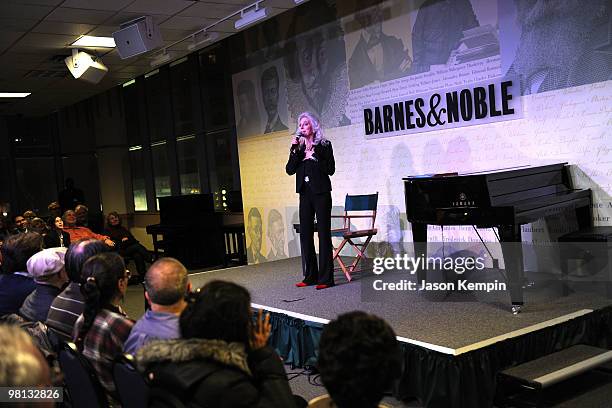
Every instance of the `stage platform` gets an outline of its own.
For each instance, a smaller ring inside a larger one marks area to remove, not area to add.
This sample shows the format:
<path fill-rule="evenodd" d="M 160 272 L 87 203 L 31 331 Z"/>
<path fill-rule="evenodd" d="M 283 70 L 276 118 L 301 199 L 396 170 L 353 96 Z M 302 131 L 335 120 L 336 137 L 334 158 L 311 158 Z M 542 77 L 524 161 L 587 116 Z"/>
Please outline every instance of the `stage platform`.
<path fill-rule="evenodd" d="M 272 311 L 274 332 L 271 341 L 288 363 L 298 366 L 313 364 L 316 359 L 316 349 L 322 325 L 344 312 L 361 310 L 381 316 L 393 327 L 404 349 L 405 369 L 396 391 L 398 399 L 417 397 L 426 407 L 492 407 L 496 373 L 508 367 L 578 343 L 606 346 L 612 341 L 612 301 L 597 293 L 585 292 L 562 296 L 558 287 L 544 278 L 540 289 L 526 292 L 524 309 L 517 315 L 511 314 L 509 296 L 504 292 L 495 292 L 479 295 L 460 293 L 432 293 L 409 291 L 371 296 L 367 290 L 376 275 L 359 272 L 349 284 L 341 273 L 335 273 L 337 286 L 318 291 L 314 287 L 298 288 L 294 284 L 301 280 L 301 258 L 292 258 L 278 261 L 191 274 L 190 279 L 195 288 L 210 280 L 221 279 L 239 283 L 250 290 L 254 307 Z M 497 271 L 490 271 L 492 281 L 499 277 Z"/>

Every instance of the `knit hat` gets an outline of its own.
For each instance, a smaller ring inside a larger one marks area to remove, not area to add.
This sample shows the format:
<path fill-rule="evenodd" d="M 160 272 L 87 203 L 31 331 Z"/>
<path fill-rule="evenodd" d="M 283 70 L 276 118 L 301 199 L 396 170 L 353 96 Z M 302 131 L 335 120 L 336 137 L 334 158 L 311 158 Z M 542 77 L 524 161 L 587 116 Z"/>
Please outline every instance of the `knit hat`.
<path fill-rule="evenodd" d="M 37 253 L 28 259 L 27 264 L 27 271 L 34 280 L 40 280 L 44 281 L 49 276 L 60 272 L 64 267 L 64 259 L 67 248 L 48 248 Z"/>

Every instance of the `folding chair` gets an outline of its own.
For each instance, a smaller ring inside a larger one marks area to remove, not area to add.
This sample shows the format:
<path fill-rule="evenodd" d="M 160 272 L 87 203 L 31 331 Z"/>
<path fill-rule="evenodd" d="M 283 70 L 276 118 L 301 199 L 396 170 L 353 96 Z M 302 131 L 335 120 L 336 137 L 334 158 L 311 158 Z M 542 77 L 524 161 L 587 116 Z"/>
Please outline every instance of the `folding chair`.
<path fill-rule="evenodd" d="M 137 370 L 135 365 L 134 356 L 127 354 L 123 354 L 116 357 L 113 366 L 113 377 L 118 394 L 123 408 L 140 408 L 148 406 L 149 396 L 149 387 L 145 381 L 145 379 Z"/>
<path fill-rule="evenodd" d="M 59 361 L 61 369 L 64 374 L 65 381 L 73 408 L 107 407 L 108 403 L 105 392 L 88 360 L 80 353 L 74 343 L 67 342 L 62 345 L 59 354 Z"/>
<path fill-rule="evenodd" d="M 374 228 L 377 210 L 378 192 L 376 194 L 362 195 L 346 195 L 344 211 L 344 215 L 332 215 L 332 218 L 343 218 L 343 227 L 331 230 L 332 237 L 339 237 L 344 238 L 337 248 L 334 248 L 333 259 L 337 260 L 348 281 L 351 281 L 351 275 L 355 270 L 359 262 L 362 258 L 366 258 L 365 253 L 367 247 L 373 236 L 377 234 L 377 229 Z M 351 245 L 358 253 L 351 265 L 347 266 L 340 256 L 340 253 L 347 243 Z M 365 229 L 352 230 L 351 219 L 370 219 L 371 221 L 369 228 Z M 354 241 L 356 238 L 366 238 L 364 242 Z"/>

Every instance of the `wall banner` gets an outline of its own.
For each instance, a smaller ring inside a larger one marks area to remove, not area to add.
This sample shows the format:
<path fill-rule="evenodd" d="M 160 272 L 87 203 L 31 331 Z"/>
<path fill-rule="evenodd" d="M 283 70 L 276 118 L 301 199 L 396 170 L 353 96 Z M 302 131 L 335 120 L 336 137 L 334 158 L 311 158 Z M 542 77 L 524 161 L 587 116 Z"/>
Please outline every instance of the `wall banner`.
<path fill-rule="evenodd" d="M 464 86 L 420 94 L 378 103 L 363 108 L 363 128 L 366 139 L 370 139 L 468 126 L 518 119 L 523 117 L 520 88 L 518 81 L 512 78 L 504 78 L 493 81 L 487 81 L 473 84 L 468 87 Z"/>

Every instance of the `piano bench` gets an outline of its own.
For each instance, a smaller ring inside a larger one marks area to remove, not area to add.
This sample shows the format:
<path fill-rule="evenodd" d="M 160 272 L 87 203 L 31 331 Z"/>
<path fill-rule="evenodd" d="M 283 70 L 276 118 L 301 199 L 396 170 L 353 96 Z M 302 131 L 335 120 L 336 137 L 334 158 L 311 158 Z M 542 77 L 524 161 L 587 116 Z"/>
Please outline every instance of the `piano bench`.
<path fill-rule="evenodd" d="M 606 294 L 608 298 L 612 298 L 612 248 L 612 226 L 594 226 L 566 234 L 558 238 L 561 257 L 560 261 L 561 271 L 564 279 L 563 294 L 566 295 L 570 292 L 567 286 L 567 280 L 569 276 L 580 278 L 584 281 L 584 278 L 593 277 L 597 275 L 601 279 L 592 279 L 600 281 L 603 276 L 606 288 Z M 569 266 L 572 259 L 574 268 L 571 272 Z"/>

